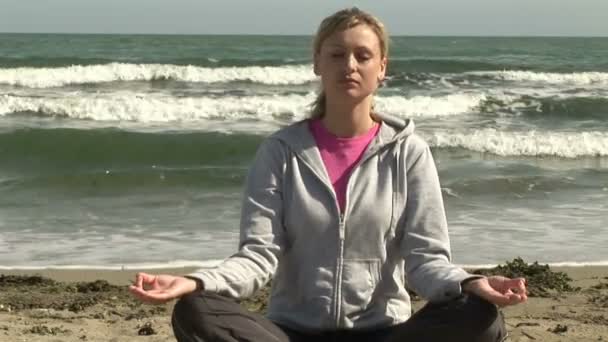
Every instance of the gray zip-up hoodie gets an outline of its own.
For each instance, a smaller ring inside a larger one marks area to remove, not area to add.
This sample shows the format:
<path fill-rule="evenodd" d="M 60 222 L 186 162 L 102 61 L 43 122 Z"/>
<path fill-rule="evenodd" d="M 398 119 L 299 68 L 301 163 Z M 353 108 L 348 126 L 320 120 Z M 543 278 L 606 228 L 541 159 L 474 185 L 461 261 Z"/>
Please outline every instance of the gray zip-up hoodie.
<path fill-rule="evenodd" d="M 345 213 L 340 214 L 335 194 L 307 121 L 301 121 L 278 131 L 263 142 L 249 171 L 242 209 L 240 245 L 239 251 L 214 268 L 202 269 L 189 275 L 201 279 L 205 290 L 237 298 L 248 297 L 273 278 L 268 318 L 293 329 L 312 331 L 375 328 L 401 323 L 411 316 L 410 299 L 405 289 L 405 280 L 421 296 L 432 301 L 444 301 L 461 295 L 461 281 L 474 276 L 450 263 L 450 248 L 445 213 L 436 168 L 428 145 L 414 132 L 414 122 L 379 114 L 382 123 L 379 132 L 369 145 L 348 179 Z"/>

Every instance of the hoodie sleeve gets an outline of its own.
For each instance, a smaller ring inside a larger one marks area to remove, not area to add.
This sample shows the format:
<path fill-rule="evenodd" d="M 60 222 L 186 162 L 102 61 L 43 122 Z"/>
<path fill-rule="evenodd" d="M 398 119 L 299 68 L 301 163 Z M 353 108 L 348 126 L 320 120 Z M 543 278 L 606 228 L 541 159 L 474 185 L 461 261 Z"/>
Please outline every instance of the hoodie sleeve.
<path fill-rule="evenodd" d="M 250 296 L 260 288 L 264 286 L 275 273 L 283 243 L 284 231 L 282 221 L 282 180 L 283 168 L 285 164 L 282 151 L 277 140 L 267 139 L 259 148 L 254 161 L 248 173 L 242 207 L 240 229 L 240 237 L 239 250 L 214 268 L 200 269 L 186 276 L 201 279 L 205 291 L 213 292 L 235 298 L 244 298 Z"/>
<path fill-rule="evenodd" d="M 405 169 L 406 201 L 405 211 L 400 228 L 403 232 L 400 249 L 405 261 L 405 268 L 408 285 L 421 296 L 430 301 L 445 301 L 459 296 L 462 292 L 461 282 L 468 279 L 478 277 L 467 272 L 451 263 L 450 243 L 448 234 L 447 223 L 440 185 L 436 168 L 429 146 L 420 138 L 414 135 L 410 137 L 406 143 Z"/>

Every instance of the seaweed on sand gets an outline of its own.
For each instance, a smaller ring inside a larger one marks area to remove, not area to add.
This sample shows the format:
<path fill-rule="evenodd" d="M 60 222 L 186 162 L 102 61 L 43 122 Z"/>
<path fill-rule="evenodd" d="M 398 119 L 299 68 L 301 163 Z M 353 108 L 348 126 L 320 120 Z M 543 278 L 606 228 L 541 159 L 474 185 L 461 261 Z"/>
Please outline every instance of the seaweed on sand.
<path fill-rule="evenodd" d="M 79 312 L 98 303 L 114 303 L 135 304 L 123 286 L 112 285 L 102 279 L 92 282 L 66 283 L 59 282 L 36 275 L 32 276 L 0 275 L 0 303 L 6 311 L 34 309 L 45 308 L 43 309 L 66 310 L 74 312 Z"/>
<path fill-rule="evenodd" d="M 571 286 L 570 283 L 573 280 L 565 273 L 552 271 L 548 265 L 542 265 L 537 262 L 530 264 L 526 263 L 520 256 L 509 262 L 508 260 L 505 265 L 499 265 L 490 269 L 482 269 L 474 270 L 473 273 L 487 276 L 494 275 L 500 275 L 511 278 L 524 277 L 527 282 L 528 295 L 534 297 L 550 297 L 563 292 L 570 292 L 579 291 L 580 288 Z"/>

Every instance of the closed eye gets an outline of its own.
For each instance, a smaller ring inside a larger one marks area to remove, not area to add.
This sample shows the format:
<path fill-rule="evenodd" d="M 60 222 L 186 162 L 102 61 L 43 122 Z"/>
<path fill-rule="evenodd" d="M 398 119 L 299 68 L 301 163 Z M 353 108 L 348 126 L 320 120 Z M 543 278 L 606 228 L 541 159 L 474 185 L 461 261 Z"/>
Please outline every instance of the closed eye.
<path fill-rule="evenodd" d="M 361 54 L 356 56 L 357 60 L 362 61 L 366 61 L 371 59 L 372 57 L 371 55 L 367 54 Z"/>

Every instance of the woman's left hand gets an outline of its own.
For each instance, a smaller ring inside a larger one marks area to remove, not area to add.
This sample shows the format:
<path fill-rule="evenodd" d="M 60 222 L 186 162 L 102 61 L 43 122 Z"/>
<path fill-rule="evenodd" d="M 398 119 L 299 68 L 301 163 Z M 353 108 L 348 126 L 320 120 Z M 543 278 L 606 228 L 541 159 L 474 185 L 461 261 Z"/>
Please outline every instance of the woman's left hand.
<path fill-rule="evenodd" d="M 500 276 L 491 276 L 468 281 L 463 286 L 463 291 L 474 294 L 490 302 L 499 306 L 505 306 L 518 304 L 527 301 L 526 282 L 524 278 L 518 278 L 512 279 Z"/>

